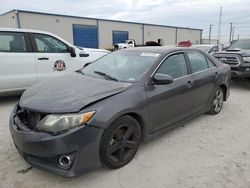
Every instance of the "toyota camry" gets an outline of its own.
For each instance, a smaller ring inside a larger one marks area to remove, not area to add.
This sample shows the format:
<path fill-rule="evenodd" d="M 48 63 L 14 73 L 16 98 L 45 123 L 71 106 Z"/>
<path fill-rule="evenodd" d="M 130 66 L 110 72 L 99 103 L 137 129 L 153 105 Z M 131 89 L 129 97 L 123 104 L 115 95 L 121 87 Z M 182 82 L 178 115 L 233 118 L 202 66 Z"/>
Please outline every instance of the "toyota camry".
<path fill-rule="evenodd" d="M 10 118 L 10 130 L 16 148 L 26 161 L 34 167 L 48 171 L 62 176 L 73 177 L 102 166 L 111 169 L 117 169 L 129 163 L 135 155 L 141 142 L 156 137 L 161 133 L 201 113 L 218 114 L 221 110 L 230 93 L 230 67 L 219 62 L 211 56 L 199 50 L 182 48 L 150 47 L 143 47 L 120 50 L 103 57 L 73 73 L 38 83 L 25 91 L 13 111 Z"/>

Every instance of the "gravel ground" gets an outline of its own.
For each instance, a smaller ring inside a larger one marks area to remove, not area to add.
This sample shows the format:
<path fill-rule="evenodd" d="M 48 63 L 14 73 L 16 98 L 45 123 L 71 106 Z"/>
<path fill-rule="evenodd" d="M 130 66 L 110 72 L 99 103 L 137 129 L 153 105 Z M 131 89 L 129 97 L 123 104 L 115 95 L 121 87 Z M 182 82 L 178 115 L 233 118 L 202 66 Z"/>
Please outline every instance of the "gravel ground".
<path fill-rule="evenodd" d="M 240 81 L 232 83 L 231 95 L 228 101 L 224 103 L 224 107 L 221 113 L 215 116 L 207 115 L 201 115 L 188 122 L 184 125 L 165 133 L 159 137 L 147 143 L 142 144 L 136 156 L 132 162 L 123 168 L 116 170 L 112 170 L 100 169 L 76 178 L 64 178 L 35 169 L 28 170 L 30 166 L 20 157 L 15 148 L 10 135 L 8 127 L 8 118 L 14 104 L 18 101 L 17 97 L 0 98 L 0 188 L 14 187 L 23 188 L 72 187 L 89 187 L 87 188 L 96 187 L 123 188 L 127 187 L 146 188 L 161 187 L 182 188 L 223 187 L 234 188 L 241 187 L 243 188 L 250 187 L 250 81 Z"/>

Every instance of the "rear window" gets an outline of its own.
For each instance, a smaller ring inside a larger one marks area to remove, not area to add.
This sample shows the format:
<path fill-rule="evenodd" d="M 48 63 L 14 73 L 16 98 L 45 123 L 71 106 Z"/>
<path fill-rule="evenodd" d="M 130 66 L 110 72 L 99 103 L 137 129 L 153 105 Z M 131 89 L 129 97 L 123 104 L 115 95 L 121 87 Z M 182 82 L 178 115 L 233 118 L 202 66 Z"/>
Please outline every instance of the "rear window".
<path fill-rule="evenodd" d="M 24 33 L 14 32 L 0 32 L 0 51 L 3 52 L 27 52 L 26 46 L 25 42 Z"/>

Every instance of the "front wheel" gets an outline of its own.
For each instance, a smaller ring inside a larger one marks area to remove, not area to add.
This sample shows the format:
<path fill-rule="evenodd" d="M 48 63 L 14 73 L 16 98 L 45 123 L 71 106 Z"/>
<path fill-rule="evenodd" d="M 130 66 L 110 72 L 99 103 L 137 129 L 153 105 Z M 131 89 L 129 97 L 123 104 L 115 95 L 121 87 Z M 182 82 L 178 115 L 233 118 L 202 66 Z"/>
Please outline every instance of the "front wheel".
<path fill-rule="evenodd" d="M 124 116 L 119 118 L 118 118 L 113 124 L 104 131 L 101 141 L 100 148 L 100 159 L 103 166 L 112 169 L 116 169 L 121 167 L 125 165 L 131 161 L 135 155 L 137 151 L 140 144 L 141 138 L 141 129 L 139 123 L 133 118 L 129 116 Z"/>
<path fill-rule="evenodd" d="M 223 106 L 224 93 L 221 87 L 219 87 L 216 91 L 211 104 L 210 106 L 210 110 L 209 113 L 214 115 L 219 113 L 221 110 Z"/>

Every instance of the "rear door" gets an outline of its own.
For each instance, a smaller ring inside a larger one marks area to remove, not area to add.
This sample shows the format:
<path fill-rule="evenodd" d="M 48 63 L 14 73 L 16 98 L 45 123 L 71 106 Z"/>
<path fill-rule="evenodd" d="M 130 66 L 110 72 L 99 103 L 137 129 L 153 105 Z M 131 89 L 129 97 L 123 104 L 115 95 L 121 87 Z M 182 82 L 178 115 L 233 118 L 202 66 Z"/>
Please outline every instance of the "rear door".
<path fill-rule="evenodd" d="M 194 113 L 198 112 L 205 109 L 205 108 L 209 107 L 210 104 L 215 91 L 216 85 L 216 78 L 218 77 L 218 73 L 217 68 L 206 56 L 201 53 L 197 51 L 188 51 L 187 54 L 189 60 L 190 66 L 192 73 L 192 77 L 194 82 L 193 86 L 194 90 L 194 98 L 193 109 Z"/>
<path fill-rule="evenodd" d="M 27 34 L 22 32 L 13 32 L 1 31 L 0 34 L 0 92 L 16 90 L 21 90 L 25 89 L 33 84 L 37 81 L 36 72 L 36 62 L 34 54 L 31 47 L 30 41 Z"/>
<path fill-rule="evenodd" d="M 80 68 L 81 68 L 81 63 L 77 60 L 79 60 L 78 57 L 71 57 L 71 55 L 69 51 L 68 50 L 68 46 L 64 43 L 58 39 L 50 35 L 37 33 L 32 33 L 31 35 L 32 41 L 35 51 L 35 56 L 37 64 L 37 75 L 38 81 L 40 81 L 44 79 L 50 79 L 57 76 L 72 72 Z"/>
<path fill-rule="evenodd" d="M 154 132 L 164 127 L 169 126 L 189 116 L 192 112 L 192 108 L 193 94 L 192 85 L 193 81 L 191 76 L 189 74 L 188 68 L 185 56 L 183 52 L 179 52 L 171 55 L 163 62 L 159 68 L 155 73 L 167 74 L 173 77 L 173 83 L 164 85 L 155 85 L 150 88 L 147 92 L 148 100 L 148 110 L 150 119 L 152 126 L 150 131 Z"/>

